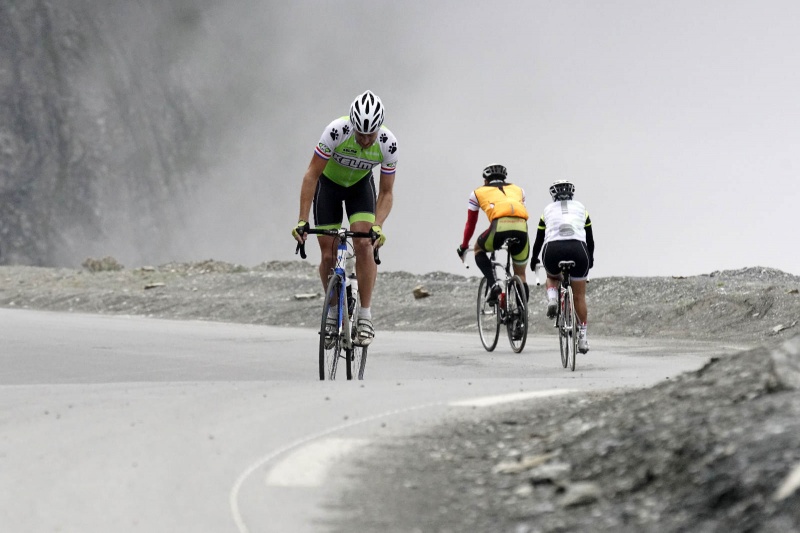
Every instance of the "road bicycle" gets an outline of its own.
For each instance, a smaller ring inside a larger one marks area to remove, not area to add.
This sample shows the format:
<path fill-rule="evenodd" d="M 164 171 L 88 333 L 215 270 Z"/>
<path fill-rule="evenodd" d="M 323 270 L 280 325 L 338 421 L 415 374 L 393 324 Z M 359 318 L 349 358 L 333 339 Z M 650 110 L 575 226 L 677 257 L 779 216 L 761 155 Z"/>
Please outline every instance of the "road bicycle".
<path fill-rule="evenodd" d="M 561 273 L 561 278 L 559 286 L 559 298 L 555 322 L 555 326 L 558 330 L 562 366 L 565 368 L 569 367 L 573 372 L 575 370 L 578 336 L 578 321 L 575 309 L 573 292 L 571 284 L 570 270 L 575 266 L 575 261 L 560 261 L 559 266 Z"/>
<path fill-rule="evenodd" d="M 515 243 L 517 239 L 507 239 L 499 249 L 506 251 L 506 260 L 505 264 L 496 260 L 496 251 L 490 252 L 490 260 L 496 279 L 502 290 L 496 303 L 492 304 L 488 303 L 487 299 L 491 289 L 485 276 L 479 284 L 477 302 L 477 319 L 480 338 L 485 349 L 490 352 L 494 350 L 497 345 L 501 326 L 505 324 L 512 350 L 517 353 L 521 352 L 526 344 L 528 328 L 527 300 L 524 281 L 518 276 L 512 273 L 511 260 L 511 254 L 507 252 L 509 245 Z"/>
<path fill-rule="evenodd" d="M 369 238 L 374 242 L 376 235 L 372 232 L 354 232 L 345 228 L 335 229 L 323 229 L 311 228 L 305 233 L 332 236 L 336 238 L 337 254 L 335 266 L 329 276 L 322 311 L 319 335 L 319 380 L 335 379 L 340 360 L 344 358 L 347 379 L 363 379 L 369 347 L 356 345 L 353 340 L 357 338 L 356 323 L 360 304 L 357 280 L 355 276 L 355 256 L 351 239 L 358 238 Z M 329 326 L 328 321 L 330 308 L 335 308 L 336 324 Z M 304 260 L 306 256 L 304 244 L 297 243 L 297 251 Z M 373 256 L 377 265 L 381 263 L 376 249 Z"/>

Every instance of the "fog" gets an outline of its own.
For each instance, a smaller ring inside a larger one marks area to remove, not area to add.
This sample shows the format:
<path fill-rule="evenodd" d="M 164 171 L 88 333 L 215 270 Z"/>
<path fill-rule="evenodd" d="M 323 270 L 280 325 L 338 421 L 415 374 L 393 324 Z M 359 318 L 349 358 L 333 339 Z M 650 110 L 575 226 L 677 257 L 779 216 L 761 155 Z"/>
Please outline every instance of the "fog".
<path fill-rule="evenodd" d="M 384 227 L 388 239 L 382 253 L 384 271 L 477 273 L 476 267 L 466 271 L 454 252 L 465 226 L 467 197 L 479 184 L 482 167 L 496 162 L 508 166 L 511 181 L 526 189 L 532 228 L 549 198 L 546 187 L 556 179 L 572 179 L 593 220 L 596 249 L 594 276 L 691 275 L 758 265 L 800 274 L 800 252 L 793 244 L 800 139 L 799 4 L 791 1 L 566 2 L 358 1 L 323 2 L 303 0 L 290 2 L 223 2 L 202 12 L 185 53 L 185 78 L 207 117 L 214 144 L 209 175 L 193 202 L 178 259 L 214 259 L 248 264 L 296 258 L 290 231 L 297 218 L 300 182 L 325 125 L 347 112 L 354 96 L 369 88 L 384 100 L 387 127 L 395 133 L 400 148 L 393 210 Z M 311 243 L 309 261 L 316 261 L 319 253 Z M 488 225 L 482 214 L 476 235 Z"/>

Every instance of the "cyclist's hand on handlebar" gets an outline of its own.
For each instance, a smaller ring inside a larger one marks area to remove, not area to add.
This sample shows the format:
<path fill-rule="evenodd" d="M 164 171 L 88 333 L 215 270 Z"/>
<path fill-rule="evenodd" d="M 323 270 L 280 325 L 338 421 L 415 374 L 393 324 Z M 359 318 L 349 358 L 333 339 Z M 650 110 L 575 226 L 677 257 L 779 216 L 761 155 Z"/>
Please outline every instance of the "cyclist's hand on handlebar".
<path fill-rule="evenodd" d="M 382 230 L 381 226 L 376 224 L 372 226 L 370 231 L 372 238 L 373 246 L 377 249 L 384 245 L 386 237 Z"/>
<path fill-rule="evenodd" d="M 536 270 L 537 265 L 540 264 L 540 261 L 537 256 L 537 258 L 533 258 L 533 259 L 530 264 L 531 270 L 535 272 Z"/>
<path fill-rule="evenodd" d="M 302 244 L 305 240 L 307 235 L 306 234 L 310 227 L 308 222 L 303 220 L 299 220 L 296 226 L 292 230 L 292 235 L 298 242 Z"/>
<path fill-rule="evenodd" d="M 457 253 L 462 262 L 464 262 L 468 251 L 469 251 L 469 246 L 467 246 L 459 245 L 457 249 Z"/>

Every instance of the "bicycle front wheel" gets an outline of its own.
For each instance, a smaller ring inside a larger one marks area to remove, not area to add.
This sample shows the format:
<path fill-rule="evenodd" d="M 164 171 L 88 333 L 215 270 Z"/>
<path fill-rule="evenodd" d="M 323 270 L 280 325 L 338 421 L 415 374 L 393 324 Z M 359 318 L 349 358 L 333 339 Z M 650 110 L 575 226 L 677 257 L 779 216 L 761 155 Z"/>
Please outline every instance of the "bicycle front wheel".
<path fill-rule="evenodd" d="M 494 350 L 499 339 L 500 321 L 498 306 L 487 304 L 486 300 L 489 294 L 488 282 L 485 277 L 480 282 L 477 299 L 477 320 L 480 338 L 485 349 L 490 352 Z"/>
<path fill-rule="evenodd" d="M 348 292 L 348 309 L 352 309 L 352 314 L 350 317 L 350 341 L 351 348 L 346 350 L 346 367 L 348 380 L 355 379 L 363 380 L 364 373 L 367 355 L 367 347 L 358 346 L 352 345 L 352 339 L 357 338 L 357 322 L 358 312 L 360 305 L 358 291 L 351 286 Z"/>
<path fill-rule="evenodd" d="M 342 354 L 341 336 L 337 326 L 336 331 L 326 331 L 327 319 L 331 307 L 335 310 L 334 315 L 338 313 L 340 293 L 343 288 L 342 277 L 338 275 L 334 274 L 329 280 L 322 312 L 319 345 L 319 380 L 331 379 L 335 379 L 339 359 Z"/>
<path fill-rule="evenodd" d="M 508 287 L 506 297 L 507 314 L 506 319 L 507 332 L 512 349 L 515 353 L 520 353 L 523 349 L 526 343 L 528 327 L 527 302 L 524 283 L 520 277 L 516 275 L 512 277 Z"/>
<path fill-rule="evenodd" d="M 348 363 L 347 367 L 348 371 L 348 379 L 354 379 L 363 380 L 367 356 L 368 347 L 353 346 L 352 349 L 347 350 L 347 359 Z"/>

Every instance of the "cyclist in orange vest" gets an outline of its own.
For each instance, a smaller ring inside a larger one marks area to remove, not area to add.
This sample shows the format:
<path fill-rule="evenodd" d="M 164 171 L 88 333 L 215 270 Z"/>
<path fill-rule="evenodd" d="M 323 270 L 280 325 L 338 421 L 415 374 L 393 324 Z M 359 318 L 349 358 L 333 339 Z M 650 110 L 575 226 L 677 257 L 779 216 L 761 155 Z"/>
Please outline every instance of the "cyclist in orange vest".
<path fill-rule="evenodd" d="M 492 288 L 486 302 L 495 303 L 502 290 L 497 281 L 487 253 L 499 249 L 508 238 L 516 238 L 517 242 L 511 245 L 508 250 L 511 255 L 514 273 L 520 277 L 524 283 L 527 298 L 529 291 L 525 273 L 530 251 L 527 224 L 528 214 L 525 204 L 525 192 L 521 187 L 506 182 L 507 170 L 504 165 L 490 165 L 483 170 L 484 185 L 471 193 L 468 204 L 468 212 L 461 245 L 456 250 L 463 262 L 469 249 L 469 242 L 475 230 L 480 210 L 485 212 L 490 222 L 490 227 L 478 237 L 474 247 L 475 262 L 487 280 L 488 286 Z"/>

